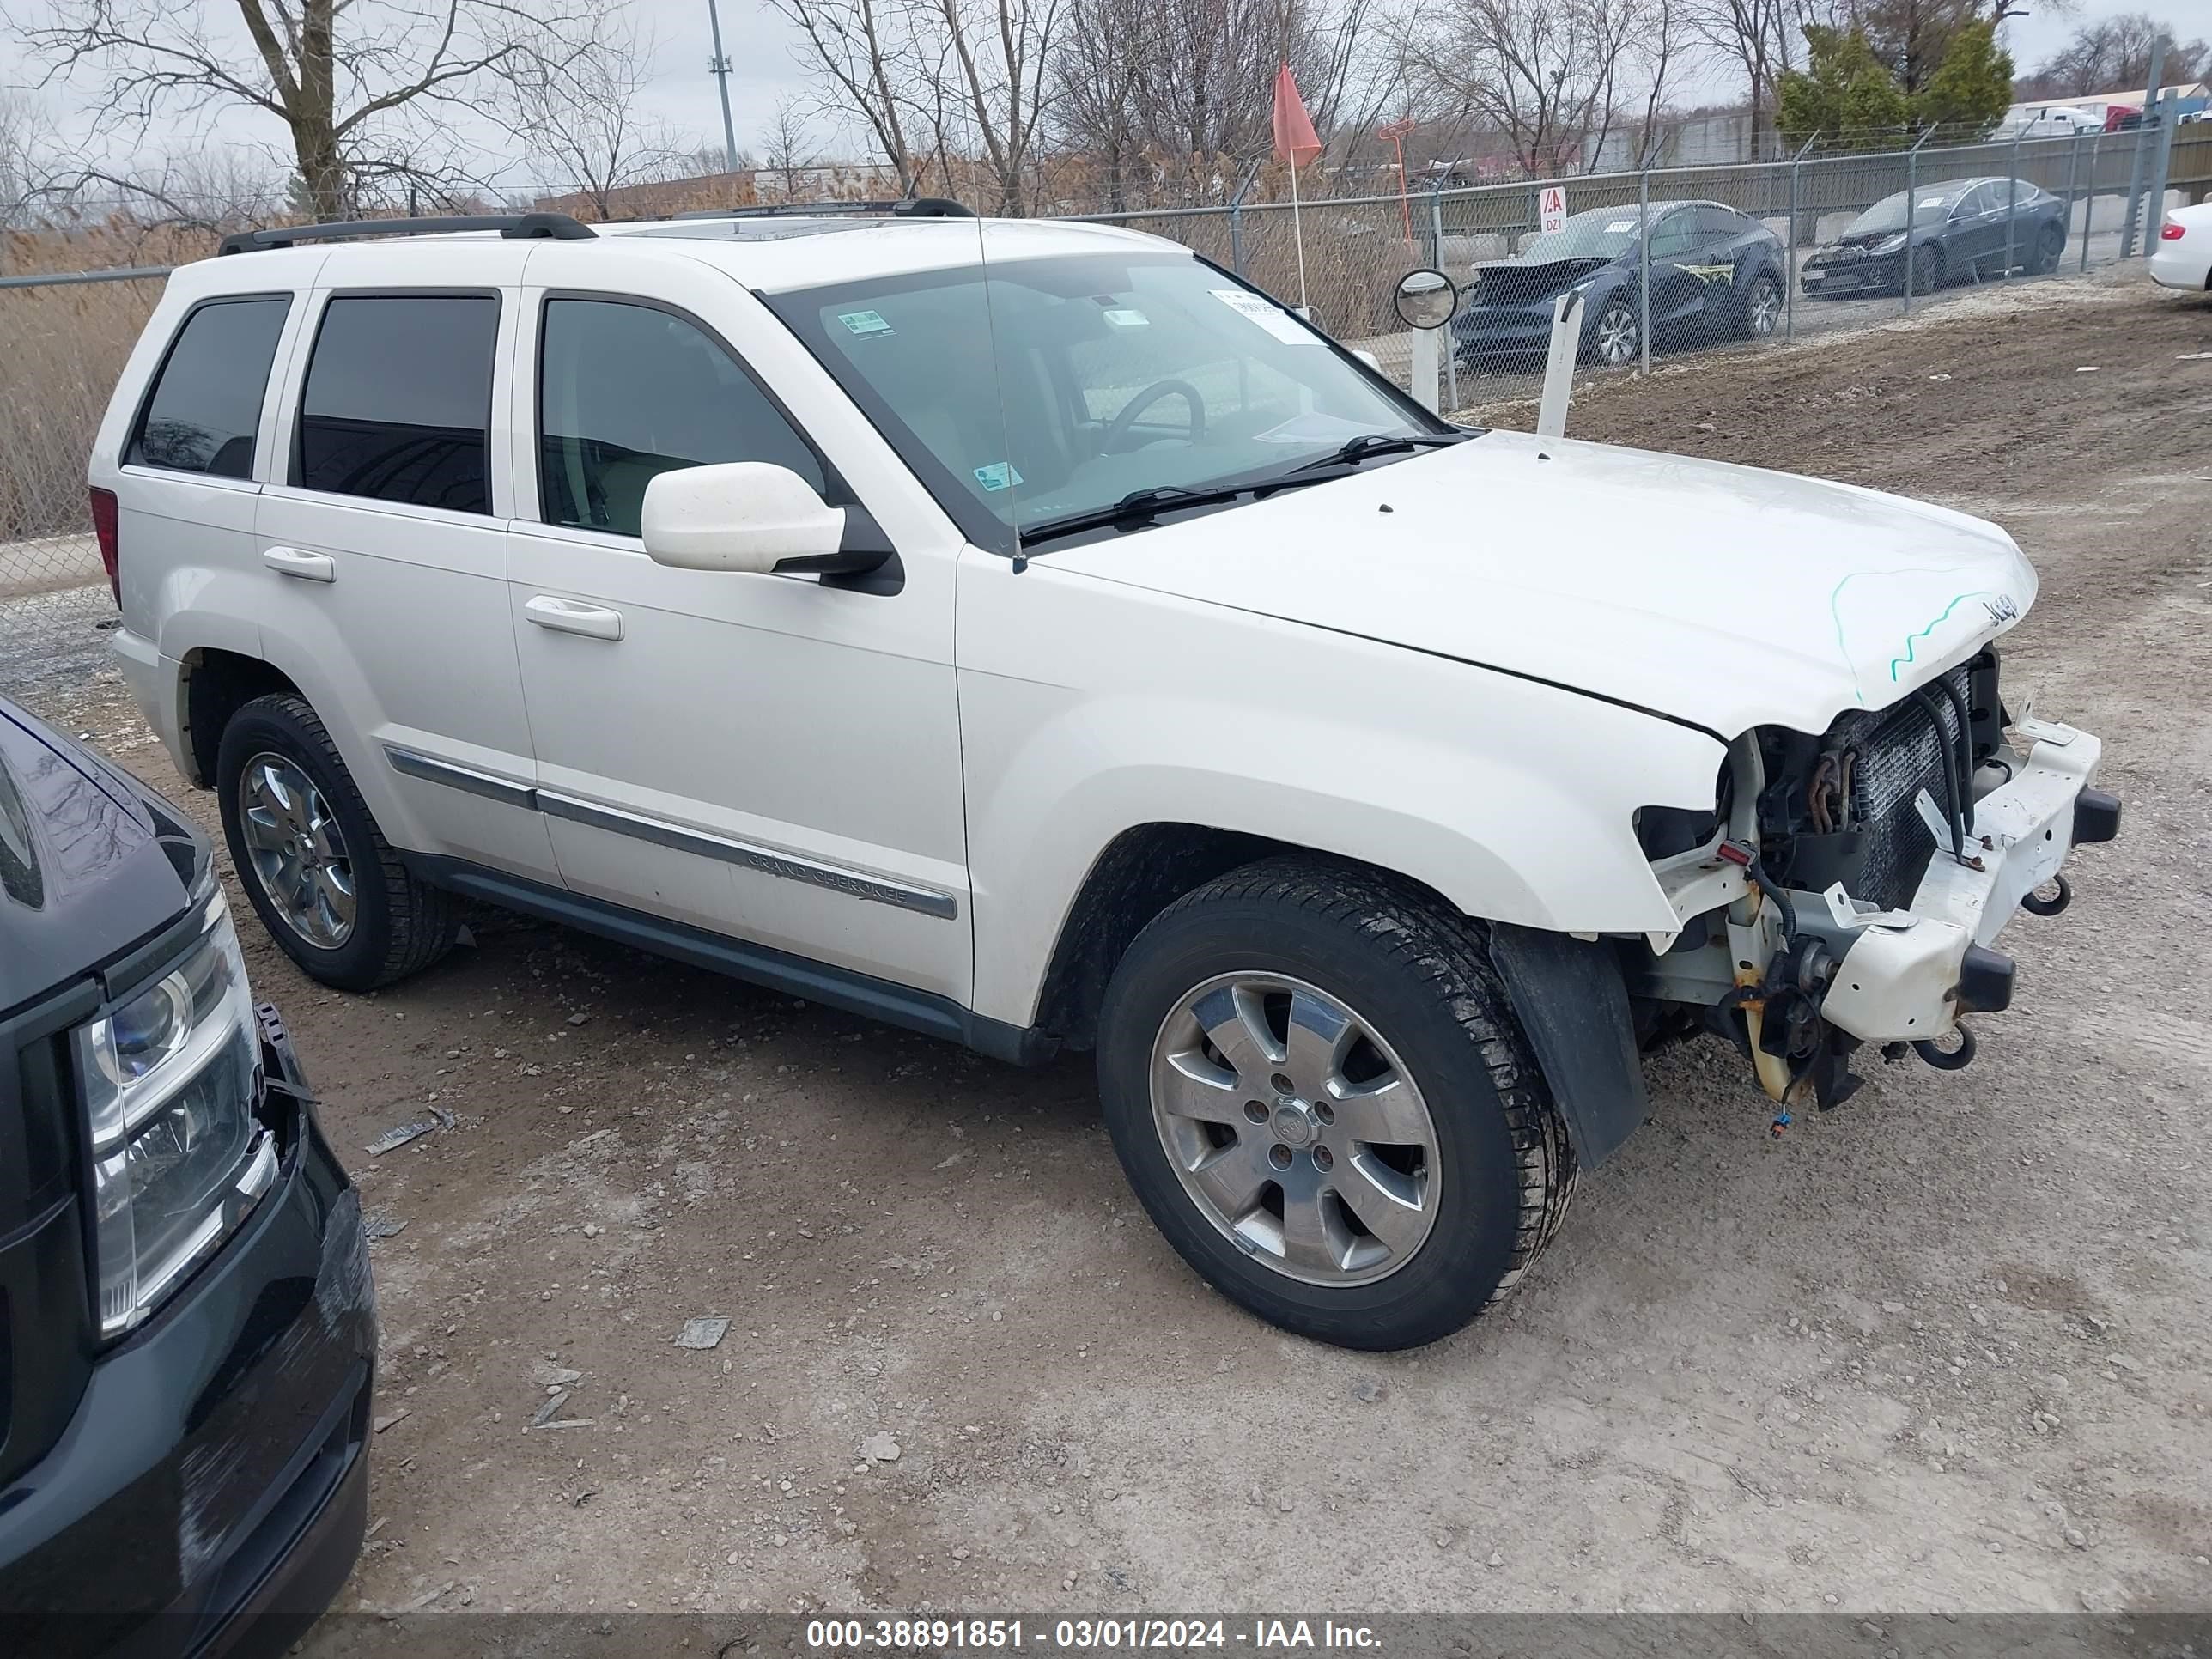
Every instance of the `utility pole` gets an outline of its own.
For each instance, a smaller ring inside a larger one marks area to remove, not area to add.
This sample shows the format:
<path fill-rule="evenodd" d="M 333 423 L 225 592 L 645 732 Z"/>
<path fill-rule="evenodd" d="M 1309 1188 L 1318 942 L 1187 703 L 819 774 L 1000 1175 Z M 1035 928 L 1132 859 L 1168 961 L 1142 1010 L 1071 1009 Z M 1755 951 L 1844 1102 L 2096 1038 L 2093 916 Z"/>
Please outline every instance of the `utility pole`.
<path fill-rule="evenodd" d="M 719 22 L 717 0 L 708 0 L 713 52 L 708 71 L 717 79 L 726 142 L 725 171 L 734 173 L 738 163 L 728 85 L 732 66 L 723 50 Z"/>
<path fill-rule="evenodd" d="M 2148 79 L 2130 172 L 2129 195 L 2124 219 L 2120 258 L 2124 260 L 2134 254 L 2140 216 L 2148 146 L 2147 142 L 2154 137 L 2153 124 L 2158 115 L 2167 39 L 2162 33 L 2154 38 L 2151 49 Z"/>

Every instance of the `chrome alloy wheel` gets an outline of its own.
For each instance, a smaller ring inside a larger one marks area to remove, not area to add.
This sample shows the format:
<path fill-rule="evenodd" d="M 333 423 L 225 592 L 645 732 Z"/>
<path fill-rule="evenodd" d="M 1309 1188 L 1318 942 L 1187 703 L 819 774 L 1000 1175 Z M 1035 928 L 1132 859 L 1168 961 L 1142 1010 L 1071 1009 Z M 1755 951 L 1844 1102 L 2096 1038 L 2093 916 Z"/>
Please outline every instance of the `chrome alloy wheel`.
<path fill-rule="evenodd" d="M 1358 1014 L 1332 995 L 1299 980 L 1255 972 L 1212 977 L 1182 997 L 1155 1036 L 1150 1073 L 1154 1123 L 1174 1170 L 1201 1214 L 1253 1259 L 1304 1283 L 1341 1288 L 1377 1281 L 1407 1265 L 1430 1237 L 1441 1198 L 1437 1127 L 1418 1086 L 1386 1042 Z"/>
<path fill-rule="evenodd" d="M 1754 337 L 1766 337 L 1773 333 L 1784 310 L 1783 297 L 1778 289 L 1771 283 L 1762 279 L 1754 285 L 1748 300 L 1747 319 L 1750 333 Z"/>
<path fill-rule="evenodd" d="M 338 949 L 350 938 L 356 924 L 356 898 L 352 865 L 341 832 L 321 792 L 290 759 L 265 750 L 252 757 L 243 769 L 238 787 L 240 822 L 249 860 L 265 895 L 288 926 L 301 940 L 322 949 Z"/>
<path fill-rule="evenodd" d="M 1620 367 L 1637 358 L 1638 351 L 1638 322 L 1633 309 L 1622 302 L 1609 305 L 1598 319 L 1595 332 L 1596 357 L 1607 367 Z"/>

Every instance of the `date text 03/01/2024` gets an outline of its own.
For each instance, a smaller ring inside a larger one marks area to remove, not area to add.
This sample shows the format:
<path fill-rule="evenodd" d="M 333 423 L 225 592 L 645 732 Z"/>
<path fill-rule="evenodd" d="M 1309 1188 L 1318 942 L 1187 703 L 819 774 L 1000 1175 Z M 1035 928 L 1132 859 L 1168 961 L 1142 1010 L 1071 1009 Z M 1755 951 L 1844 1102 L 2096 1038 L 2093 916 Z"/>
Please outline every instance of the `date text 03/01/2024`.
<path fill-rule="evenodd" d="M 804 1632 L 808 1649 L 819 1652 L 1018 1649 L 1030 1648 L 1067 1651 L 1247 1648 L 1259 1651 L 1314 1649 L 1374 1649 L 1380 1642 L 1370 1626 L 1328 1620 L 1255 1619 L 1234 1626 L 1224 1619 L 1074 1618 L 1055 1620 L 894 1618 L 810 1620 Z"/>

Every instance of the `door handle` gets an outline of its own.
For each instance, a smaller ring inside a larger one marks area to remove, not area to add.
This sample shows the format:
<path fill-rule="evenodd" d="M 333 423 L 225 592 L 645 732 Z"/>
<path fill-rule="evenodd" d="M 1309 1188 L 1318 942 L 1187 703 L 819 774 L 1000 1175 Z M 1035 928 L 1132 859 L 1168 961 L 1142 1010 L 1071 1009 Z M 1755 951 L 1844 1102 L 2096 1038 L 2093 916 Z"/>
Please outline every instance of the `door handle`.
<path fill-rule="evenodd" d="M 550 630 L 617 641 L 624 636 L 621 612 L 552 595 L 539 594 L 530 599 L 523 607 L 526 617 L 533 624 Z"/>
<path fill-rule="evenodd" d="M 324 583 L 333 583 L 337 578 L 334 561 L 328 556 L 279 545 L 264 548 L 262 556 L 264 565 L 281 574 L 303 580 Z"/>

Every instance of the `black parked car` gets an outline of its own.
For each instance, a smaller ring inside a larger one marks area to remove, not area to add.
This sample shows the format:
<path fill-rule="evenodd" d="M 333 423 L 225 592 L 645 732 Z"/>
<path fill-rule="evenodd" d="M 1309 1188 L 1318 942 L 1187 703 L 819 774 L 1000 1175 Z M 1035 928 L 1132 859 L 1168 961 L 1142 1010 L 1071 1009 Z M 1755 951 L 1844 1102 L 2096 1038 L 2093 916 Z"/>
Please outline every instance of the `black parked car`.
<path fill-rule="evenodd" d="M 1869 290 L 1899 291 L 1907 275 L 1908 241 L 1912 291 L 1926 295 L 1954 277 L 2000 277 L 2008 267 L 2044 274 L 2057 269 L 2068 244 L 2067 209 L 2064 201 L 2026 180 L 1978 177 L 1930 185 L 1911 192 L 1913 224 L 1909 239 L 1905 228 L 1907 192 L 1898 192 L 1863 212 L 1835 241 L 1818 248 L 1803 264 L 1800 280 L 1807 295 L 1856 294 Z"/>
<path fill-rule="evenodd" d="M 362 1538 L 377 1322 L 357 1196 L 317 1127 L 301 1074 L 275 1009 L 254 1003 L 206 841 L 148 790 L 0 700 L 0 1653 L 35 1655 L 277 1653 L 323 1610 L 349 1574 Z"/>
<path fill-rule="evenodd" d="M 1547 353 L 1556 296 L 1572 288 L 1584 295 L 1580 356 L 1603 364 L 1622 366 L 1640 356 L 1643 319 L 1638 289 L 1644 262 L 1637 204 L 1623 208 L 1595 210 L 1570 217 L 1559 230 L 1538 235 L 1516 259 L 1480 266 L 1451 325 L 1462 363 L 1476 369 Z M 1703 342 L 1730 335 L 1759 338 L 1771 335 L 1782 315 L 1785 269 L 1782 240 L 1759 222 L 1716 202 L 1655 203 L 1650 206 L 1650 316 L 1653 346 Z"/>

